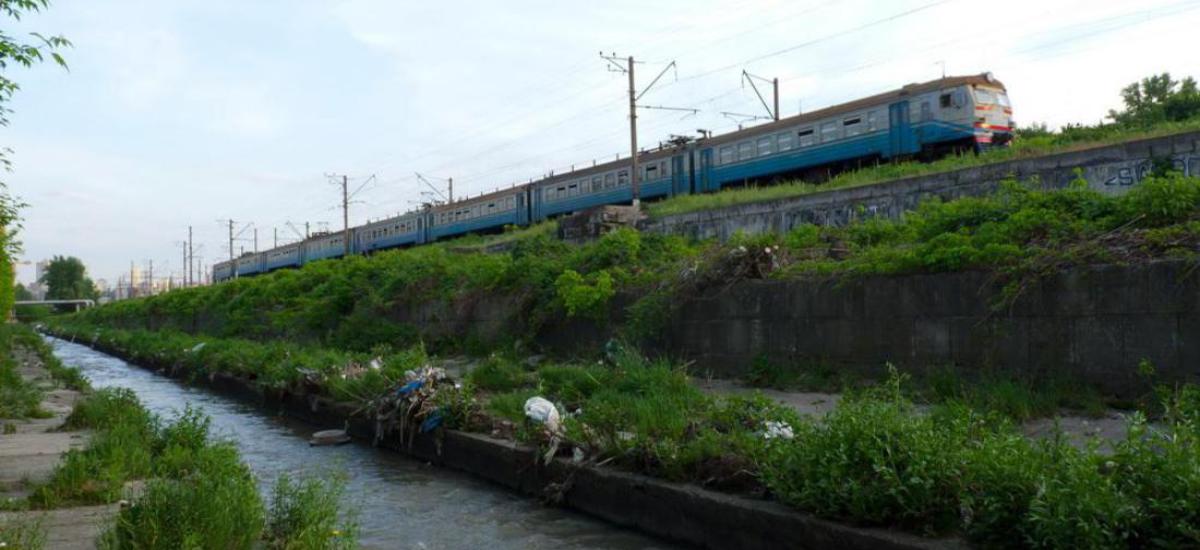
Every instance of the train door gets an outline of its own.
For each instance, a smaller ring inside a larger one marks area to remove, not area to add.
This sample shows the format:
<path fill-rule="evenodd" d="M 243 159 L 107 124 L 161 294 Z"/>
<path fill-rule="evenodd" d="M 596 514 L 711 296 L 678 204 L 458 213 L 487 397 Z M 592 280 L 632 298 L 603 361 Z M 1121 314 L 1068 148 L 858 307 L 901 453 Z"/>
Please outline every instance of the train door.
<path fill-rule="evenodd" d="M 697 170 L 697 175 L 695 179 L 695 187 L 698 192 L 710 192 L 715 190 L 719 187 L 712 177 L 712 168 L 713 148 L 709 147 L 699 151 L 699 166 Z"/>
<path fill-rule="evenodd" d="M 909 101 L 905 100 L 889 105 L 889 146 L 888 156 L 896 156 L 916 153 L 918 148 L 913 133 L 910 121 Z"/>
<path fill-rule="evenodd" d="M 687 180 L 688 173 L 685 169 L 685 154 L 678 154 L 671 157 L 671 195 L 689 193 L 689 184 Z"/>

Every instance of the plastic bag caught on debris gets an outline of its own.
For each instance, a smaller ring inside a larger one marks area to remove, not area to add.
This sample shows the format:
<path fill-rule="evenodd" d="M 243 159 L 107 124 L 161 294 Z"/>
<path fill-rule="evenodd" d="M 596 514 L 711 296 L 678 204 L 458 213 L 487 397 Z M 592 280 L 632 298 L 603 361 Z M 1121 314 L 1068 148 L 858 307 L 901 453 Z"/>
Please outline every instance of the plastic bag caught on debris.
<path fill-rule="evenodd" d="M 206 345 L 206 342 L 201 342 L 193 346 L 189 351 L 189 353 L 197 353 L 203 349 Z"/>
<path fill-rule="evenodd" d="M 549 436 L 549 443 L 548 448 L 543 458 L 545 463 L 549 463 L 557 453 L 558 447 L 562 438 L 561 417 L 557 407 L 551 402 L 539 396 L 535 396 L 527 400 L 524 406 L 524 411 L 527 418 L 543 425 L 546 432 Z"/>
<path fill-rule="evenodd" d="M 524 405 L 524 412 L 527 418 L 543 425 L 549 430 L 553 432 L 557 432 L 561 423 L 560 413 L 555 405 L 551 402 L 539 396 L 528 398 Z"/>

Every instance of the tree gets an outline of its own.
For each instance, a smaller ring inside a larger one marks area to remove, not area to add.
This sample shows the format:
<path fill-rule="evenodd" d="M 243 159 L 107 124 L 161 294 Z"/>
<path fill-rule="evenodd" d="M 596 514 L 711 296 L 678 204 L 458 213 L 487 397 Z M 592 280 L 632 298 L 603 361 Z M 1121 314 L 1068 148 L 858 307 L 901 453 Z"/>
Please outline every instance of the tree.
<path fill-rule="evenodd" d="M 24 286 L 18 283 L 15 287 L 15 299 L 18 301 L 26 301 L 33 300 L 34 298 L 33 294 Z"/>
<path fill-rule="evenodd" d="M 1162 122 L 1187 120 L 1200 116 L 1200 91 L 1194 78 L 1188 77 L 1181 81 L 1174 80 L 1168 72 L 1144 78 L 1125 87 L 1121 92 L 1125 110 L 1120 112 L 1111 109 L 1108 116 L 1119 124 L 1130 125 L 1148 125 Z"/>
<path fill-rule="evenodd" d="M 49 58 L 65 69 L 66 63 L 59 50 L 70 46 L 70 42 L 61 36 L 46 36 L 32 32 L 33 41 L 21 41 L 0 29 L 0 126 L 7 126 L 9 121 L 7 115 L 10 111 L 6 106 L 20 86 L 5 74 L 12 64 L 29 67 L 42 62 Z M 19 229 L 19 211 L 24 205 L 8 193 L 5 184 L 0 180 L 0 311 L 7 311 L 11 309 L 15 289 L 12 258 L 20 251 L 20 245 L 15 235 Z M 38 12 L 49 7 L 49 0 L 0 0 L 0 16 L 6 16 L 13 20 L 20 20 L 23 15 Z M 0 147 L 0 168 L 6 171 L 11 169 L 11 162 L 7 156 L 12 152 L 8 147 Z"/>
<path fill-rule="evenodd" d="M 87 277 L 86 269 L 82 261 L 74 257 L 55 256 L 50 262 L 40 281 L 47 286 L 46 298 L 60 300 L 87 299 L 97 299 L 98 293 L 91 279 Z"/>

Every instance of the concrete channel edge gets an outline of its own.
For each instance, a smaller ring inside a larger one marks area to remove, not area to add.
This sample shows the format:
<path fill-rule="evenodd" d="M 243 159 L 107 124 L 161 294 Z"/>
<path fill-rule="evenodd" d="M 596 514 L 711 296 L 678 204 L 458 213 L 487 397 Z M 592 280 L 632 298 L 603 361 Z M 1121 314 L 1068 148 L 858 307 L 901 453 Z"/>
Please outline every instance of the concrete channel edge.
<path fill-rule="evenodd" d="M 694 485 L 670 482 L 634 473 L 589 465 L 579 466 L 559 457 L 547 465 L 539 464 L 535 448 L 475 433 L 444 429 L 440 435 L 419 435 L 410 445 L 385 437 L 380 446 L 439 466 L 462 471 L 527 495 L 538 497 L 603 520 L 669 540 L 707 548 L 797 548 L 855 550 L 955 549 L 969 547 L 961 538 L 928 538 L 893 530 L 858 527 L 818 518 L 789 508 L 777 502 L 706 490 Z M 370 444 L 375 438 L 374 421 L 354 414 L 353 406 L 320 396 L 282 392 L 275 394 L 263 392 L 250 380 L 218 372 L 208 377 L 190 381 L 227 396 L 284 414 L 320 428 L 343 427 L 357 440 Z M 186 372 L 152 357 L 137 357 L 101 342 L 73 341 L 171 378 L 189 380 Z"/>

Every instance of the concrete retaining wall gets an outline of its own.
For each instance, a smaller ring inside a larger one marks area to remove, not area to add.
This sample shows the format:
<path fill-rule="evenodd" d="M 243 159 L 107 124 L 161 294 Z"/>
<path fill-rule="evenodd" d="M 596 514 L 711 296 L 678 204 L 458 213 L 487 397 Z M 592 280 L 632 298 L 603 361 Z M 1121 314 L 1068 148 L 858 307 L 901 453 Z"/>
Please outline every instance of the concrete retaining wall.
<path fill-rule="evenodd" d="M 1001 284 L 990 274 L 974 272 L 863 278 L 839 282 L 758 281 L 739 284 L 722 292 L 687 301 L 673 318 L 666 333 L 669 351 L 719 375 L 738 376 L 759 356 L 784 364 L 823 363 L 850 368 L 879 368 L 887 362 L 919 368 L 952 365 L 966 369 L 995 368 L 1034 375 L 1055 374 L 1094 384 L 1115 395 L 1134 397 L 1147 391 L 1146 382 L 1137 376 L 1136 367 L 1143 358 L 1152 361 L 1162 381 L 1200 381 L 1200 277 L 1193 262 L 1166 261 L 1134 266 L 1094 266 L 1071 269 L 1042 280 L 1024 292 L 1009 308 L 994 312 L 989 304 L 999 303 Z"/>
<path fill-rule="evenodd" d="M 707 548 L 784 548 L 865 550 L 942 549 L 966 548 L 962 539 L 931 539 L 883 529 L 857 528 L 813 517 L 788 508 L 776 502 L 714 492 L 690 485 L 674 483 L 604 467 L 578 466 L 560 458 L 547 465 L 538 464 L 536 449 L 478 434 L 448 430 L 439 435 L 418 435 L 411 447 L 403 445 L 394 434 L 384 439 L 382 446 L 448 468 L 464 471 L 522 493 L 541 497 L 562 487 L 561 504 L 619 525 L 634 528 L 660 537 Z M 286 393 L 264 393 L 250 381 L 233 376 L 217 374 L 199 381 L 218 392 L 306 421 L 320 428 L 348 428 L 352 436 L 369 442 L 374 439 L 374 421 L 351 413 L 357 408 L 318 396 Z M 174 378 L 187 378 L 188 373 L 156 358 L 136 358 L 101 342 L 79 342 Z"/>
<path fill-rule="evenodd" d="M 1155 159 L 1171 162 L 1177 170 L 1200 177 L 1200 131 L 1171 136 L 1140 140 L 1035 158 L 1010 161 L 938 174 L 914 177 L 884 183 L 817 193 L 798 197 L 669 216 L 643 222 L 639 227 L 646 232 L 683 235 L 698 239 L 716 238 L 724 240 L 737 233 L 786 232 L 801 224 L 844 225 L 858 218 L 880 216 L 896 218 L 913 209 L 922 201 L 935 196 L 947 200 L 993 192 L 1004 179 L 1015 177 L 1022 181 L 1037 177 L 1045 188 L 1063 188 L 1076 178 L 1076 169 L 1082 170 L 1082 175 L 1093 189 L 1106 193 L 1119 194 L 1135 185 L 1152 170 Z"/>

